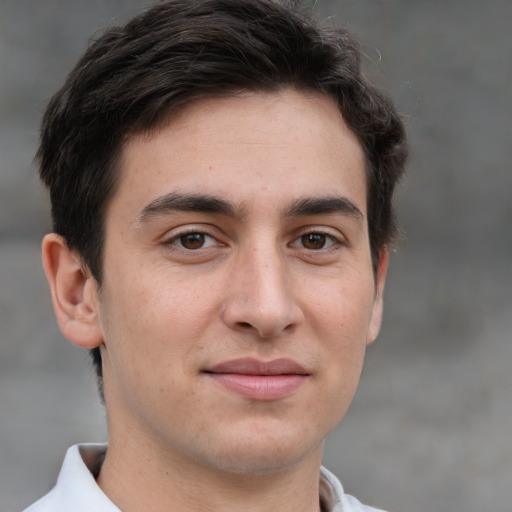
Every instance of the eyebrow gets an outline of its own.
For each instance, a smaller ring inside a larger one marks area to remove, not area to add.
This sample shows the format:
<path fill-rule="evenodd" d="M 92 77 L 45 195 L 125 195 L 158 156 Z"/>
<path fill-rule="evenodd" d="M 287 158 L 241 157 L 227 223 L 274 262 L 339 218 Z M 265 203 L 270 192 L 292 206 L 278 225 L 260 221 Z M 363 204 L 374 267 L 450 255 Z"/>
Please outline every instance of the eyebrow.
<path fill-rule="evenodd" d="M 191 212 L 212 213 L 224 215 L 232 217 L 242 216 L 242 208 L 236 208 L 230 203 L 218 197 L 208 195 L 198 194 L 169 193 L 159 197 L 149 203 L 139 214 L 138 219 L 142 223 L 146 222 L 155 217 L 167 214 L 174 211 Z"/>
<path fill-rule="evenodd" d="M 337 213 L 350 216 L 357 220 L 362 222 L 364 218 L 362 211 L 349 199 L 345 197 L 335 196 L 328 196 L 324 197 L 308 197 L 296 200 L 285 210 L 285 217 L 291 217 L 310 216 Z"/>
<path fill-rule="evenodd" d="M 143 208 L 138 217 L 139 222 L 144 223 L 156 217 L 178 211 L 185 212 L 197 212 L 223 215 L 235 218 L 242 218 L 246 212 L 243 206 L 235 206 L 231 203 L 221 198 L 212 195 L 176 193 L 172 192 L 156 198 Z M 294 200 L 284 211 L 284 217 L 291 217 L 312 216 L 326 214 L 339 213 L 350 216 L 359 221 L 364 221 L 364 216 L 360 209 L 348 198 L 337 196 L 328 196 L 324 197 L 307 197 Z"/>

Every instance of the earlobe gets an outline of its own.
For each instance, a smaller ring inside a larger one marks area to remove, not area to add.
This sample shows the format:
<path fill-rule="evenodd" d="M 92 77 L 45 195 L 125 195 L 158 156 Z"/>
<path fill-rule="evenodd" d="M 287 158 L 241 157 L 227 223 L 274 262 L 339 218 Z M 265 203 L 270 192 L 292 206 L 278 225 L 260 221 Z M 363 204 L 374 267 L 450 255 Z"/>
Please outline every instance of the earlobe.
<path fill-rule="evenodd" d="M 382 321 L 383 311 L 383 294 L 389 259 L 389 249 L 385 246 L 380 253 L 376 279 L 377 278 L 374 301 L 367 337 L 367 344 L 371 344 L 377 337 L 379 333 Z"/>
<path fill-rule="evenodd" d="M 102 344 L 103 338 L 99 318 L 99 306 L 97 284 L 94 278 L 85 271 L 79 257 L 69 249 L 64 239 L 55 233 L 50 233 L 44 237 L 42 245 L 42 255 L 44 268 L 51 290 L 53 306 L 60 329 L 64 336 L 77 345 L 84 348 L 94 348 Z"/>

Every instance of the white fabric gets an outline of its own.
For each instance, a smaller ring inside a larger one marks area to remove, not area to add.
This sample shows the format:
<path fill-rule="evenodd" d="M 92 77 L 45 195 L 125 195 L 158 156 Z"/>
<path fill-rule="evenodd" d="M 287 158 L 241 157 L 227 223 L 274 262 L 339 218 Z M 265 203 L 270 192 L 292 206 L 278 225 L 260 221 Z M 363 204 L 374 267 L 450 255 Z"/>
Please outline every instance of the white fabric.
<path fill-rule="evenodd" d="M 385 512 L 385 511 L 364 505 L 354 497 L 345 493 L 341 483 L 337 477 L 325 468 L 321 466 L 320 483 L 320 496 L 322 501 L 325 505 L 328 512 Z"/>
<path fill-rule="evenodd" d="M 55 486 L 48 494 L 26 509 L 24 512 L 121 512 L 119 508 L 114 505 L 98 486 L 93 475 L 94 469 L 99 467 L 106 450 L 106 444 L 85 444 L 69 447 L 62 468 Z M 362 505 L 357 499 L 344 493 L 343 487 L 337 478 L 325 468 L 321 468 L 320 485 L 320 497 L 329 512 L 385 512 L 380 510 Z"/>
<path fill-rule="evenodd" d="M 84 444 L 71 446 L 67 452 L 55 486 L 48 494 L 26 509 L 25 512 L 121 512 L 119 508 L 114 505 L 98 486 L 90 469 L 94 467 L 103 456 L 106 449 L 106 444 Z M 89 462 L 87 466 L 84 458 Z"/>

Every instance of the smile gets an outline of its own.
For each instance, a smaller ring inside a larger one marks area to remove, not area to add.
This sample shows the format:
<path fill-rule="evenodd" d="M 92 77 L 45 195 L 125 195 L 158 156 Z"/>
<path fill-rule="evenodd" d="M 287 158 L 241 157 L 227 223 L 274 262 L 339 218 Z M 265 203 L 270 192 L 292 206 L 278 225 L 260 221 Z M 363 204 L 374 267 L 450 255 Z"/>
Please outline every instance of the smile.
<path fill-rule="evenodd" d="M 211 378 L 223 387 L 244 397 L 255 400 L 268 401 L 283 399 L 291 394 L 307 381 L 309 373 L 300 364 L 288 359 L 278 359 L 268 362 L 264 362 L 253 359 L 239 359 L 218 364 L 204 372 Z"/>

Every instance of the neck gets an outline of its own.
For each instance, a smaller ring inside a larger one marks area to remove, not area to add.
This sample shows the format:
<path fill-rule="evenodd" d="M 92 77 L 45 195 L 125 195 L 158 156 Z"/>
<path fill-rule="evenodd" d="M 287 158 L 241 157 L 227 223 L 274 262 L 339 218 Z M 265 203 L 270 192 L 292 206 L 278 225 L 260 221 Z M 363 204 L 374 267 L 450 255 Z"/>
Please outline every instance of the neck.
<path fill-rule="evenodd" d="M 319 471 L 321 459 L 321 446 L 300 463 L 268 473 L 252 474 L 246 473 L 234 473 L 206 467 L 182 455 L 166 453 L 153 449 L 147 442 L 145 447 L 138 442 L 115 443 L 115 436 L 110 442 L 106 457 L 98 478 L 98 484 L 109 498 L 124 512 L 144 510 L 148 512 L 190 512 L 194 511 L 225 512 L 261 512 L 271 510 L 275 512 L 319 512 Z"/>

